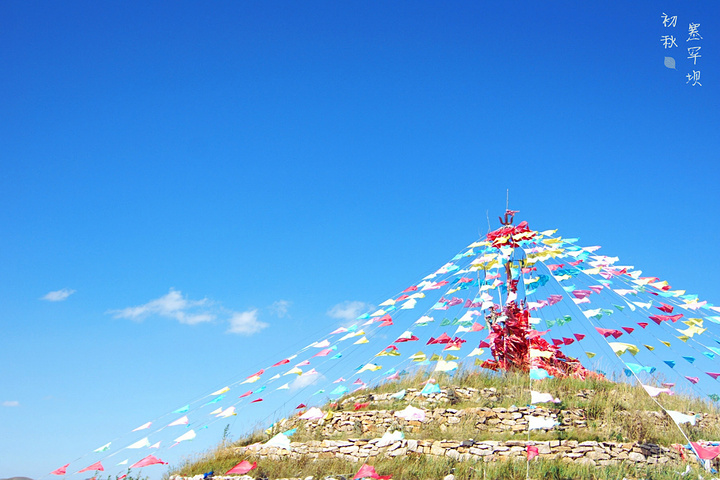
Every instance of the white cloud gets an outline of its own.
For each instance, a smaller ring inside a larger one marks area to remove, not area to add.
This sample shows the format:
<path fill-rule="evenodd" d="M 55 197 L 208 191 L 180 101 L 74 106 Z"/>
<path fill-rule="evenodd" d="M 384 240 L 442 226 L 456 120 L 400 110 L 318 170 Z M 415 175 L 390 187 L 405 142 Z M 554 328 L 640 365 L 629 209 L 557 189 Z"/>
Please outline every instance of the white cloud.
<path fill-rule="evenodd" d="M 311 375 L 301 375 L 297 377 L 294 381 L 289 384 L 290 390 L 300 390 L 311 385 L 315 384 L 321 380 L 325 379 L 325 376 L 321 374 L 313 374 Z"/>
<path fill-rule="evenodd" d="M 359 315 L 368 311 L 373 308 L 373 306 L 361 301 L 347 301 L 334 305 L 327 313 L 327 315 L 333 318 L 340 319 L 349 322 L 355 321 Z"/>
<path fill-rule="evenodd" d="M 43 300 L 55 302 L 62 301 L 66 300 L 69 296 L 77 291 L 66 288 L 62 288 L 64 289 L 49 292 L 40 299 Z"/>
<path fill-rule="evenodd" d="M 232 333 L 249 336 L 259 332 L 269 326 L 269 324 L 258 320 L 258 310 L 254 309 L 243 312 L 234 312 L 229 320 L 230 326 L 226 333 Z"/>
<path fill-rule="evenodd" d="M 108 312 L 115 318 L 123 318 L 140 321 L 149 316 L 156 315 L 174 319 L 183 324 L 193 325 L 214 320 L 217 316 L 207 309 L 199 310 L 199 307 L 206 307 L 208 303 L 207 299 L 199 300 L 190 300 L 182 295 L 180 291 L 170 289 L 169 293 L 159 298 L 142 305 L 116 310 L 112 310 Z"/>
<path fill-rule="evenodd" d="M 268 327 L 268 323 L 259 320 L 259 309 L 253 309 L 242 312 L 231 311 L 218 304 L 207 299 L 197 300 L 192 300 L 182 294 L 182 292 L 171 289 L 166 295 L 141 305 L 107 311 L 115 318 L 123 318 L 137 321 L 141 321 L 150 316 L 156 316 L 168 318 L 175 320 L 182 324 L 193 325 L 214 321 L 219 317 L 228 319 L 229 327 L 226 332 L 249 336 L 257 333 Z M 275 302 L 270 308 L 278 318 L 286 315 L 291 302 L 283 300 Z"/>
<path fill-rule="evenodd" d="M 3 407 L 18 407 L 20 404 L 20 402 L 18 401 L 4 401 L 2 404 Z"/>
<path fill-rule="evenodd" d="M 273 314 L 279 318 L 283 318 L 287 316 L 290 305 L 291 306 L 292 302 L 285 300 L 279 300 L 270 305 L 269 309 Z"/>

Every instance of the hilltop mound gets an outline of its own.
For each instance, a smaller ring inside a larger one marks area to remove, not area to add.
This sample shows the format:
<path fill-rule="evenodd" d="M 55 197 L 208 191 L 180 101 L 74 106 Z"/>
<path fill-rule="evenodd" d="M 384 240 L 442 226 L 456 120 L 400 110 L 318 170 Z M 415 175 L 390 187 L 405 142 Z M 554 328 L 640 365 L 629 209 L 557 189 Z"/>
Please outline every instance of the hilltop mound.
<path fill-rule="evenodd" d="M 277 422 L 267 431 L 258 431 L 233 443 L 228 443 L 175 469 L 171 475 L 190 476 L 210 472 L 225 472 L 244 459 L 258 463 L 258 468 L 248 474 L 263 478 L 323 478 L 327 476 L 354 473 L 362 463 L 373 463 L 381 475 L 393 474 L 395 478 L 441 478 L 453 472 L 463 478 L 504 475 L 496 478 L 525 478 L 528 445 L 537 449 L 537 458 L 529 465 L 536 476 L 546 476 L 548 469 L 559 472 L 557 478 L 602 478 L 611 472 L 625 476 L 677 477 L 673 472 L 685 468 L 682 463 L 690 457 L 680 445 L 688 442 L 671 420 L 642 388 L 596 378 L 580 379 L 559 378 L 543 380 L 542 391 L 551 392 L 555 403 L 532 404 L 526 375 L 508 372 L 502 374 L 482 371 L 457 373 L 452 379 L 444 375 L 431 377 L 440 385 L 449 385 L 434 393 L 422 394 L 417 387 L 429 381 L 428 373 L 423 372 L 396 382 L 389 382 L 372 389 L 355 392 L 323 406 L 321 418 L 302 419 L 303 412 Z M 694 398 L 678 395 L 666 399 L 666 405 L 696 418 L 689 430 L 691 441 L 720 437 L 720 415 L 712 405 Z M 408 420 L 401 414 L 410 405 L 423 414 Z M 282 437 L 290 437 L 285 445 L 272 441 Z"/>

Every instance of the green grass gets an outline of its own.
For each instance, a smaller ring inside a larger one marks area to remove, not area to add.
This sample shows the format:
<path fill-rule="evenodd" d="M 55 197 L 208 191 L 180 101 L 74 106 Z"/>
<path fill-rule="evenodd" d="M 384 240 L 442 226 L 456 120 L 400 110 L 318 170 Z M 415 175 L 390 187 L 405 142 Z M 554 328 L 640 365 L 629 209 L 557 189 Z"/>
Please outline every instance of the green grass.
<path fill-rule="evenodd" d="M 523 460 L 500 460 L 491 462 L 475 461 L 459 462 L 449 458 L 433 458 L 410 453 L 401 459 L 379 458 L 370 462 L 380 475 L 393 475 L 393 480 L 439 480 L 452 472 L 457 479 L 485 479 L 522 480 L 526 478 L 527 463 Z M 678 476 L 676 471 L 683 471 L 680 467 L 667 466 L 663 467 L 630 464 L 612 465 L 601 468 L 553 459 L 541 460 L 537 459 L 530 462 L 529 474 L 532 479 L 555 480 L 575 479 L 590 480 L 650 479 L 659 480 L 677 480 Z M 320 479 L 333 475 L 341 475 L 351 479 L 362 464 L 339 459 L 316 459 L 304 458 L 299 460 L 289 459 L 278 460 L 258 459 L 258 468 L 249 472 L 252 477 L 283 478 L 304 478 L 308 476 Z M 226 456 L 182 466 L 174 473 L 189 476 L 214 471 L 218 475 L 223 474 L 242 459 Z M 697 480 L 698 470 L 695 466 L 693 471 L 682 479 L 686 480 Z"/>
<path fill-rule="evenodd" d="M 493 400 L 478 395 L 470 399 L 456 398 L 451 402 L 430 403 L 421 398 L 412 399 L 411 404 L 429 409 L 438 407 L 460 409 L 479 407 L 504 407 L 528 405 L 531 389 L 550 393 L 562 400 L 559 405 L 544 407 L 555 410 L 583 409 L 588 428 L 571 428 L 546 432 L 531 432 L 532 440 L 586 440 L 661 444 L 686 443 L 684 436 L 665 415 L 656 421 L 648 421 L 649 412 L 661 412 L 660 408 L 642 387 L 595 378 L 587 380 L 556 378 L 530 384 L 526 374 L 509 372 L 503 373 L 465 370 L 451 376 L 420 371 L 394 382 L 383 383 L 371 389 L 341 397 L 333 407 L 330 402 L 320 409 L 352 411 L 355 402 L 370 402 L 368 410 L 401 410 L 409 403 L 408 399 L 378 401 L 375 396 L 407 389 L 422 389 L 422 383 L 432 376 L 442 388 L 450 391 L 461 388 L 496 389 Z M 381 475 L 392 474 L 394 479 L 438 479 L 454 471 L 456 478 L 525 479 L 525 461 L 460 462 L 447 458 L 440 459 L 412 454 L 399 459 L 378 458 L 374 464 Z M 546 479 L 631 479 L 638 478 L 669 479 L 678 477 L 672 471 L 674 467 L 659 467 L 624 465 L 598 468 L 548 459 L 538 459 L 531 463 L 530 477 Z M 258 459 L 259 468 L 251 472 L 253 477 L 264 476 L 275 478 L 313 476 L 320 479 L 331 474 L 354 474 L 361 465 L 340 459 L 286 459 L 285 460 Z M 233 448 L 266 441 L 269 437 L 261 428 L 232 444 L 222 444 L 213 450 L 190 459 L 172 470 L 175 474 L 192 475 L 211 471 L 224 472 L 248 456 L 240 457 Z M 516 436 L 509 432 L 494 433 L 478 429 L 471 414 L 458 424 L 442 426 L 432 422 L 423 423 L 419 430 L 405 433 L 405 438 L 432 440 L 453 439 L 496 440 L 527 439 L 527 430 Z M 312 440 L 380 437 L 385 432 L 339 432 L 323 436 L 321 428 L 311 431 L 305 428 L 305 421 L 291 420 L 276 431 L 299 427 L 291 441 L 304 442 Z M 679 394 L 660 398 L 665 408 L 684 412 L 720 413 L 714 404 L 691 396 Z M 712 421 L 701 427 L 683 427 L 690 439 L 720 439 L 720 422 Z M 684 480 L 698 478 L 690 474 Z"/>
<path fill-rule="evenodd" d="M 547 379 L 530 385 L 526 374 L 510 372 L 499 374 L 483 371 L 460 371 L 453 378 L 443 374 L 433 376 L 442 387 L 449 390 L 468 387 L 480 390 L 495 388 L 498 399 L 494 401 L 481 397 L 423 405 L 423 399 L 413 399 L 412 404 L 430 409 L 434 406 L 461 409 L 480 407 L 486 408 L 520 406 L 529 404 L 531 388 L 551 393 L 562 400 L 559 404 L 546 407 L 555 411 L 581 409 L 585 412 L 588 428 L 572 428 L 561 432 L 533 433 L 533 437 L 540 440 L 559 439 L 657 443 L 665 445 L 687 442 L 683 435 L 642 387 L 593 378 L 585 380 L 566 378 Z M 408 404 L 408 400 L 373 401 L 373 397 L 385 393 L 394 393 L 403 389 L 415 389 L 431 375 L 421 371 L 398 382 L 383 384 L 359 394 L 350 394 L 339 399 L 335 408 L 325 405 L 322 410 L 352 411 L 355 402 L 370 402 L 368 410 L 401 410 Z M 504 440 L 518 437 L 508 433 L 495 433 L 476 429 L 473 417 L 469 416 L 459 424 L 442 427 L 433 423 L 423 424 L 417 432 L 405 431 L 406 438 L 439 440 L 472 438 L 476 440 Z M 666 409 L 688 412 L 704 412 L 716 415 L 720 414 L 716 406 L 706 401 L 685 395 L 663 396 L 661 400 Z M 289 424 L 300 427 L 292 440 L 301 442 L 326 439 L 337 440 L 374 434 L 359 432 L 340 432 L 330 435 L 322 435 L 320 431 L 310 432 L 301 427 L 305 424 L 301 421 Z M 703 427 L 684 426 L 685 432 L 691 440 L 720 438 L 720 422 L 709 422 Z M 657 419 L 646 412 L 657 412 L 661 417 Z"/>

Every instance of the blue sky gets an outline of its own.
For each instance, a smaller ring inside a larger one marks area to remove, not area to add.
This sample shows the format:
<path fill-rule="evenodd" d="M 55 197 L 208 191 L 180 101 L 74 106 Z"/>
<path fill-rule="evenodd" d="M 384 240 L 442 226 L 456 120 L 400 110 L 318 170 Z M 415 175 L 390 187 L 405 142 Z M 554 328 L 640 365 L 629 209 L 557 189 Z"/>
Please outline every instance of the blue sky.
<path fill-rule="evenodd" d="M 7 2 L 0 6 L 0 119 L 0 230 L 0 328 L 0 423 L 0 476 L 43 475 L 147 421 L 292 352 L 342 321 L 335 306 L 355 302 L 373 306 L 428 274 L 487 231 L 486 211 L 494 229 L 510 189 L 510 206 L 536 230 L 556 228 L 673 284 L 710 301 L 718 298 L 718 195 L 720 8 L 714 1 L 688 2 L 514 2 L 507 4 L 415 2 L 250 2 L 180 3 Z M 688 22 L 700 23 L 702 58 L 698 59 L 702 87 L 687 86 L 685 76 L 692 68 L 684 50 Z M 661 13 L 678 16 L 678 48 L 663 50 Z M 66 289 L 74 291 L 63 301 L 41 300 L 46 294 Z M 677 61 L 677 71 L 662 66 L 670 51 Z"/>

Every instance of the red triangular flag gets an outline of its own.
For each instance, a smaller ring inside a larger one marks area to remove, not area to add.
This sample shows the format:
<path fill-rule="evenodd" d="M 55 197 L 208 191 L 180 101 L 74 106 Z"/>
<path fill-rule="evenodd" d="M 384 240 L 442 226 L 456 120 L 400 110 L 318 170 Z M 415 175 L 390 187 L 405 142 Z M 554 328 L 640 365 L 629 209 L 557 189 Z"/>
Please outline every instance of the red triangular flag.
<path fill-rule="evenodd" d="M 286 359 L 284 359 L 271 366 L 272 367 L 270 368 L 275 367 L 290 363 L 290 360 Z"/>
<path fill-rule="evenodd" d="M 585 338 L 585 335 L 584 334 L 574 334 L 574 335 L 578 341 L 583 340 L 581 339 Z"/>
<path fill-rule="evenodd" d="M 691 442 L 692 445 L 700 458 L 704 460 L 710 460 L 716 458 L 720 453 L 720 446 L 710 446 L 704 447 L 699 444 L 695 442 Z"/>
<path fill-rule="evenodd" d="M 614 330 L 601 328 L 599 327 L 595 327 L 598 332 L 606 338 L 613 334 Z"/>
<path fill-rule="evenodd" d="M 412 341 L 418 341 L 419 339 L 417 336 L 413 335 L 409 338 L 401 338 L 397 339 L 394 343 L 400 343 Z"/>
<path fill-rule="evenodd" d="M 80 473 L 88 471 L 104 471 L 104 469 L 100 461 L 97 462 L 77 472 L 78 473 Z"/>
<path fill-rule="evenodd" d="M 717 380 L 720 375 L 720 373 L 706 372 L 707 374 L 708 375 Z"/>
<path fill-rule="evenodd" d="M 668 305 L 661 302 L 662 307 L 655 307 L 662 311 L 668 313 L 672 313 L 673 311 L 673 306 Z"/>
<path fill-rule="evenodd" d="M 683 314 L 677 314 L 675 315 L 657 315 L 649 316 L 649 318 L 659 325 L 662 321 L 667 321 L 678 322 L 676 321 L 683 317 Z"/>
<path fill-rule="evenodd" d="M 148 456 L 142 459 L 129 467 L 130 468 L 139 468 L 156 464 L 167 464 L 167 463 L 157 458 L 152 455 L 148 455 Z"/>
<path fill-rule="evenodd" d="M 259 399 L 256 399 L 249 403 L 255 403 L 263 401 L 263 399 L 261 398 L 257 398 Z"/>
<path fill-rule="evenodd" d="M 642 327 L 643 329 L 647 327 L 649 324 L 650 323 L 642 322 L 638 322 L 638 325 Z"/>
<path fill-rule="evenodd" d="M 634 330 L 634 328 L 628 327 L 620 327 L 628 333 L 632 333 Z"/>
<path fill-rule="evenodd" d="M 69 464 L 64 465 L 64 466 L 57 469 L 50 473 L 52 475 L 64 475 L 66 474 L 67 466 L 68 468 Z"/>
<path fill-rule="evenodd" d="M 362 466 L 353 479 L 370 478 L 381 480 L 387 480 L 391 478 L 391 475 L 387 476 L 381 476 L 375 471 L 374 467 L 367 464 Z"/>
<path fill-rule="evenodd" d="M 574 340 L 569 338 L 563 337 L 563 342 L 565 345 L 569 345 L 573 343 L 574 341 Z"/>
<path fill-rule="evenodd" d="M 257 462 L 253 462 L 251 465 L 248 461 L 244 460 L 238 464 L 228 471 L 227 470 L 226 474 L 240 474 L 242 475 L 257 467 Z"/>
<path fill-rule="evenodd" d="M 239 398 L 243 398 L 248 396 L 252 394 L 253 392 L 251 391 L 249 391 L 245 393 L 238 397 Z"/>
<path fill-rule="evenodd" d="M 301 403 L 302 404 L 300 404 L 295 408 L 298 409 L 306 408 L 306 405 Z"/>
<path fill-rule="evenodd" d="M 534 458 L 539 455 L 539 451 L 537 447 L 533 445 L 527 445 L 527 457 L 528 461 L 532 460 Z"/>
<path fill-rule="evenodd" d="M 411 286 L 403 291 L 402 293 L 412 292 L 413 291 L 417 291 L 418 287 L 416 286 Z"/>

